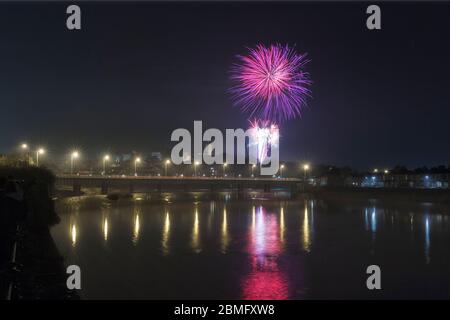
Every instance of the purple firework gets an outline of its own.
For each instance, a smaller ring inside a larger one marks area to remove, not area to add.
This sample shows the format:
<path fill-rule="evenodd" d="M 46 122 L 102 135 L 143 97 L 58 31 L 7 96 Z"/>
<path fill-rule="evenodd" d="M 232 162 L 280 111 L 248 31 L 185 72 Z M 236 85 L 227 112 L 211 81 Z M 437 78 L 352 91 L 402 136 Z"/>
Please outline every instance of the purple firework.
<path fill-rule="evenodd" d="M 232 97 L 235 105 L 240 107 L 245 112 L 250 113 L 250 117 L 260 117 L 258 118 L 279 122 L 294 118 L 300 115 L 303 108 L 306 104 L 306 100 L 310 95 L 309 87 L 311 83 L 309 79 L 309 74 L 303 70 L 305 64 L 309 62 L 306 58 L 306 54 L 298 54 L 292 47 L 276 44 L 269 47 L 259 45 L 253 49 L 249 48 L 249 54 L 245 56 L 238 55 L 239 62 L 233 65 L 231 72 L 231 79 L 234 83 L 231 89 Z"/>

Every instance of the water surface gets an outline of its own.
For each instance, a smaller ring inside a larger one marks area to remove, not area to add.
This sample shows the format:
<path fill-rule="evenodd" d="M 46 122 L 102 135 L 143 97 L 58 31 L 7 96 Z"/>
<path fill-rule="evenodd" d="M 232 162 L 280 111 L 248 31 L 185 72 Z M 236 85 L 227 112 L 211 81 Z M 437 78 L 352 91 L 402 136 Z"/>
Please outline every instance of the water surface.
<path fill-rule="evenodd" d="M 57 208 L 62 221 L 52 229 L 52 234 L 67 264 L 78 264 L 82 272 L 82 289 L 79 294 L 85 299 L 317 299 L 382 298 L 388 299 L 419 298 L 450 298 L 450 226 L 447 214 L 432 204 L 418 204 L 405 207 L 373 201 L 353 202 L 335 202 L 318 199 L 308 200 L 270 200 L 266 199 L 236 200 L 232 199 L 164 202 L 155 202 L 142 197 L 112 201 L 98 195 L 57 200 Z M 382 273 L 382 291 L 369 291 L 366 287 L 366 267 L 372 264 L 380 265 Z"/>

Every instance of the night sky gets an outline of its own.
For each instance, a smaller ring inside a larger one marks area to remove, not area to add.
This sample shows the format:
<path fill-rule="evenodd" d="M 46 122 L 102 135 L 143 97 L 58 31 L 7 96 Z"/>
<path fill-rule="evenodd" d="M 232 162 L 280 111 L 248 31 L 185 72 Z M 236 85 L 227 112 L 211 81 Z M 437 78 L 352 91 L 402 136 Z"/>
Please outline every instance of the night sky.
<path fill-rule="evenodd" d="M 82 31 L 68 31 L 65 26 L 65 5 L 48 3 L 0 3 L 0 153 L 6 153 L 23 141 L 44 146 L 52 153 L 63 154 L 75 147 L 92 156 L 108 152 L 129 152 L 133 150 L 145 153 L 170 150 L 170 132 L 181 127 L 192 130 L 194 120 L 203 120 L 205 128 L 247 128 L 247 117 L 233 106 L 227 91 L 230 86 L 229 71 L 236 54 L 244 54 L 247 46 L 276 43 L 295 45 L 299 52 L 308 52 L 311 63 L 306 67 L 313 81 L 311 100 L 301 119 L 289 121 L 281 129 L 281 161 L 306 159 L 311 162 L 353 166 L 359 168 L 400 165 L 411 166 L 450 164 L 450 52 L 449 33 L 450 3 L 421 4 L 417 3 L 382 4 L 382 31 L 368 31 L 365 26 L 365 4 L 305 3 L 148 3 L 80 3 L 82 11 Z"/>

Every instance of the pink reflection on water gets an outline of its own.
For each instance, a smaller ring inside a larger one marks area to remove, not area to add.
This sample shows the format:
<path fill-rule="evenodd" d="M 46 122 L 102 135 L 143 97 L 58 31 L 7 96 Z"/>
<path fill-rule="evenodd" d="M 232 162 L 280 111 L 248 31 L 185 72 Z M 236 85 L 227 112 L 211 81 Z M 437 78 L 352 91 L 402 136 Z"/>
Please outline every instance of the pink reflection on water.
<path fill-rule="evenodd" d="M 282 250 L 280 239 L 278 218 L 276 214 L 267 214 L 261 206 L 253 212 L 254 217 L 248 234 L 249 236 L 247 251 L 250 256 L 250 273 L 242 280 L 242 298 L 248 300 L 259 300 L 272 299 L 277 300 L 288 299 L 289 295 L 288 288 L 288 280 L 278 264 L 278 258 Z"/>

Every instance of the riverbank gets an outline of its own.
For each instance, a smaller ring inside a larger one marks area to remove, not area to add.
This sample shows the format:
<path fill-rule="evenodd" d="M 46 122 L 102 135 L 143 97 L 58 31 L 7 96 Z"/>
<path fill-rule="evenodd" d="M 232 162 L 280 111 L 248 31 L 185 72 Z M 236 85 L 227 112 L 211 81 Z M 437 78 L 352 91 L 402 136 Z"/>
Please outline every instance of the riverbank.
<path fill-rule="evenodd" d="M 2 241 L 0 253 L 0 293 L 3 299 L 20 300 L 47 299 L 69 299 L 73 297 L 72 293 L 67 291 L 65 283 L 66 276 L 63 257 L 59 253 L 53 239 L 50 234 L 49 227 L 58 223 L 60 220 L 54 208 L 54 203 L 50 197 L 51 191 L 53 190 L 54 176 L 50 171 L 42 168 L 28 167 L 21 168 L 11 167 L 0 167 L 1 192 L 0 197 L 1 217 L 0 234 Z"/>
<path fill-rule="evenodd" d="M 340 203 L 376 201 L 382 202 L 386 205 L 407 206 L 416 206 L 422 204 L 433 204 L 434 206 L 441 207 L 447 212 L 450 205 L 450 190 L 440 189 L 411 189 L 367 188 L 316 188 L 307 190 L 307 196 L 309 197 L 322 199 Z"/>

